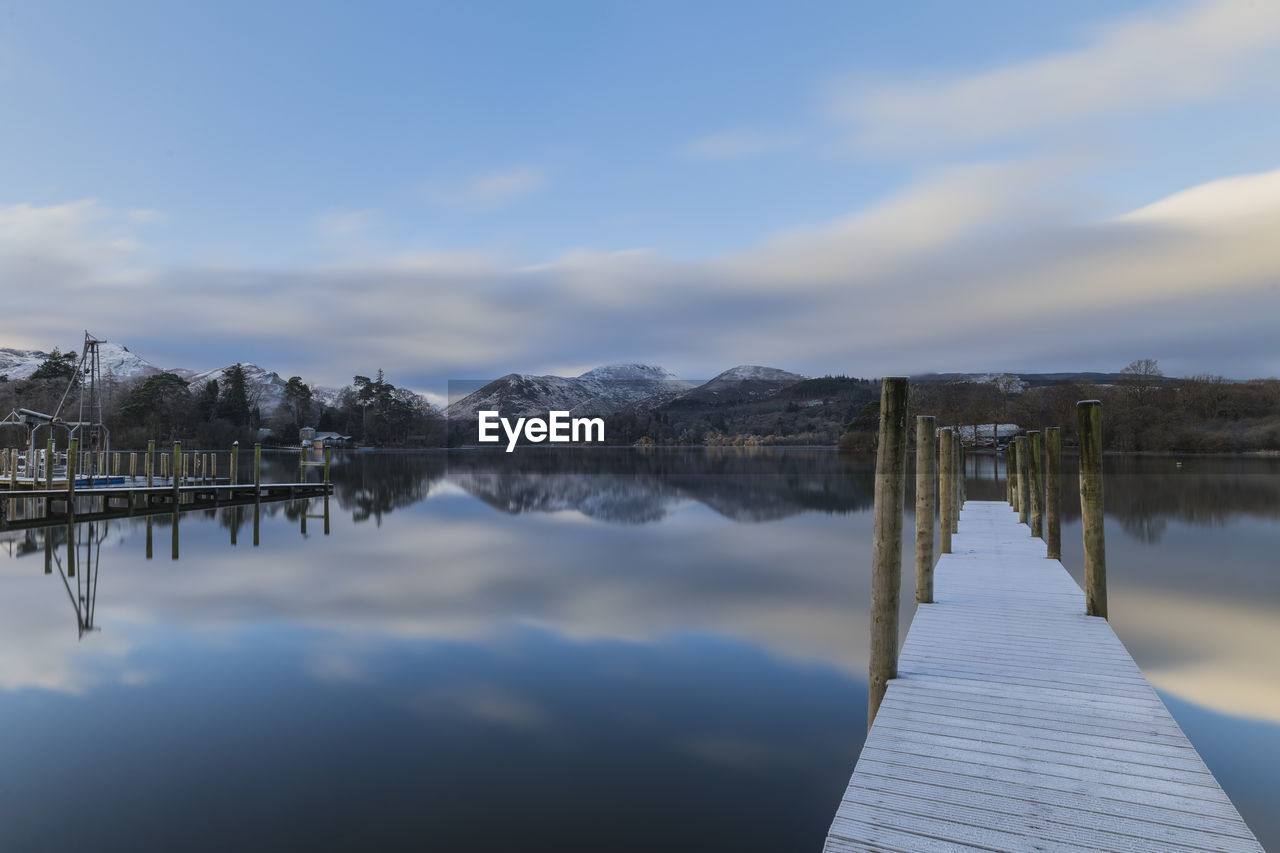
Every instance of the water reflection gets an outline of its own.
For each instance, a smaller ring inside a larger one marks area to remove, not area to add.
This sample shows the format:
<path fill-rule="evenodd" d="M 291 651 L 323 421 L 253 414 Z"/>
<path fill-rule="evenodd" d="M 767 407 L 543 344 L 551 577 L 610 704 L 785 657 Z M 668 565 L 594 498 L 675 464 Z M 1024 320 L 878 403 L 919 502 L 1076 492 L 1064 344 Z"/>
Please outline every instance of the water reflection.
<path fill-rule="evenodd" d="M 209 848 L 237 844 L 207 813 L 237 813 L 279 845 L 417 847 L 425 831 L 444 849 L 537 849 L 521 840 L 536 835 L 548 850 L 598 849 L 599 830 L 623 833 L 615 849 L 817 849 L 851 769 L 864 727 L 872 462 L 821 450 L 528 452 L 334 455 L 332 500 L 223 508 L 121 521 L 74 535 L 75 581 L 89 581 L 87 546 L 96 554 L 91 595 L 50 583 L 71 541 L 64 526 L 10 536 L 0 576 L 0 714 L 47 744 L 62 736 L 55 727 L 91 708 L 95 735 L 128 749 L 134 774 L 96 817 L 131 838 L 162 845 L 186 823 L 201 828 Z M 1137 517 L 1165 527 L 1154 543 L 1121 523 L 1108 528 L 1115 627 L 1159 689 L 1216 735 L 1195 742 L 1229 791 L 1260 802 L 1280 795 L 1280 772 L 1230 757 L 1262 728 L 1276 744 L 1280 674 L 1267 658 L 1278 645 L 1274 468 L 1225 460 L 1161 471 L 1166 460 L 1126 460 L 1108 478 L 1108 522 Z M 0 784 L 23 793 L 0 807 L 0 848 L 30 849 L 18 833 L 38 825 L 63 847 L 85 840 L 32 817 L 57 783 L 15 785 L 67 767 L 55 754 L 17 748 L 3 755 Z M 970 457 L 969 497 L 1003 499 L 1001 457 Z M 1078 572 L 1078 512 L 1065 485 L 1064 562 Z M 135 801 L 166 803 L 175 816 L 142 826 Z M 179 797 L 165 787 L 186 774 L 171 756 L 203 770 Z M 287 835 L 318 809 L 335 815 L 301 838 Z M 1195 508 L 1197 495 L 1228 505 L 1226 513 Z M 903 582 L 904 632 L 910 621 L 911 580 Z M 1266 844 L 1268 817 L 1245 813 Z M 166 538 L 180 558 L 152 560 L 153 542 L 163 556 Z M 85 740 L 74 745 L 82 757 L 108 749 Z M 491 821 L 494 803 L 504 804 L 504 821 Z"/>

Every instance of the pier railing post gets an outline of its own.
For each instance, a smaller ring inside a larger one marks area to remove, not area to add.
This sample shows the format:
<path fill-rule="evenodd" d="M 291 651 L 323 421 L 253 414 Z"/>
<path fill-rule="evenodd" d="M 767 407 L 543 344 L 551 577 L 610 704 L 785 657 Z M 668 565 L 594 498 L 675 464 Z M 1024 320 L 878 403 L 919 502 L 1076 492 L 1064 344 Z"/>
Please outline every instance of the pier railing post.
<path fill-rule="evenodd" d="M 1030 508 L 1030 474 L 1029 470 L 1030 450 L 1028 439 L 1026 435 L 1017 437 L 1018 451 L 1019 505 L 1019 522 L 1025 524 L 1029 524 Z"/>
<path fill-rule="evenodd" d="M 152 487 L 155 470 L 155 450 L 156 444 L 155 440 L 148 440 L 146 455 L 144 464 L 146 477 L 146 487 Z"/>
<path fill-rule="evenodd" d="M 176 508 L 180 498 L 180 475 L 182 470 L 184 459 L 181 448 L 181 443 L 176 441 L 173 443 L 171 468 L 172 492 L 173 501 Z"/>
<path fill-rule="evenodd" d="M 1045 495 L 1046 512 L 1045 517 L 1045 540 L 1047 547 L 1047 557 L 1053 559 L 1061 559 L 1061 523 L 1060 500 L 1061 460 L 1061 427 L 1050 427 L 1045 432 L 1046 458 L 1046 467 L 1047 473 Z"/>
<path fill-rule="evenodd" d="M 1042 465 L 1042 451 L 1041 432 L 1031 430 L 1028 434 L 1028 446 L 1030 450 L 1030 456 L 1029 463 L 1031 503 L 1030 512 L 1031 532 L 1033 537 L 1043 538 L 1044 499 Z"/>
<path fill-rule="evenodd" d="M 54 455 L 55 445 L 55 441 L 51 438 L 46 441 L 46 446 L 44 458 L 45 478 L 45 488 L 51 490 L 53 486 Z"/>
<path fill-rule="evenodd" d="M 916 603 L 933 603 L 934 535 L 934 524 L 936 497 L 936 454 L 937 450 L 936 421 L 935 416 L 917 416 L 916 421 L 916 479 L 915 516 L 916 536 L 915 541 Z"/>
<path fill-rule="evenodd" d="M 323 483 L 327 486 L 330 481 L 331 448 L 325 447 L 323 454 L 323 459 L 324 463 L 323 470 Z"/>
<path fill-rule="evenodd" d="M 1101 403 L 1095 400 L 1077 402 L 1077 421 L 1080 451 L 1079 471 L 1081 512 L 1084 548 L 1086 615 L 1108 618 L 1107 599 L 1103 493 Z"/>
<path fill-rule="evenodd" d="M 938 509 L 940 534 L 939 549 L 940 554 L 948 554 L 952 552 L 951 539 L 952 535 L 951 516 L 954 491 L 952 487 L 953 471 L 952 455 L 954 446 L 951 437 L 951 428 L 944 427 L 938 430 L 939 456 L 939 466 L 938 485 L 939 505 Z"/>
<path fill-rule="evenodd" d="M 67 513 L 69 518 L 74 514 L 75 486 L 77 467 L 76 461 L 78 453 L 78 440 L 71 439 L 68 446 L 67 457 Z"/>
<path fill-rule="evenodd" d="M 874 498 L 873 548 L 869 682 L 868 728 L 872 723 L 887 688 L 887 680 L 897 677 L 898 641 L 898 615 L 900 600 L 903 510 L 905 482 L 907 378 L 889 377 L 882 380 L 881 405 Z"/>
<path fill-rule="evenodd" d="M 260 491 L 261 479 L 260 475 L 261 469 L 261 443 L 255 443 L 254 448 L 253 479 L 253 483 L 255 491 L 255 499 L 260 498 Z"/>
<path fill-rule="evenodd" d="M 231 451 L 230 470 L 230 485 L 234 486 L 238 484 L 238 459 L 239 443 L 238 440 L 233 442 Z"/>

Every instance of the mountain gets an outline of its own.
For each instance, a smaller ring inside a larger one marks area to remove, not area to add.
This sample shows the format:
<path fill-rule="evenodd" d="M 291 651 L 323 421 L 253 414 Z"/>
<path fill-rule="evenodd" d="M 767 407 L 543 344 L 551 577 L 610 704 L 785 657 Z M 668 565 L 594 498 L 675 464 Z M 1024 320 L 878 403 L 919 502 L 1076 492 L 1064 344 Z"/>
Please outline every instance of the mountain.
<path fill-rule="evenodd" d="M 276 373 L 251 363 L 241 362 L 239 365 L 244 372 L 250 405 L 257 405 L 265 415 L 269 415 L 284 402 L 284 393 L 287 382 Z M 225 375 L 233 365 L 222 367 L 197 373 L 178 370 L 170 371 L 186 377 L 192 392 L 197 391 L 210 381 L 217 381 L 220 389 L 225 383 Z"/>
<path fill-rule="evenodd" d="M 509 374 L 487 384 L 448 406 L 444 411 L 448 418 L 472 421 L 479 410 L 497 410 L 507 417 L 543 415 L 552 410 L 563 410 L 579 416 L 596 416 L 609 414 L 644 399 L 677 394 L 693 385 L 660 367 L 634 363 L 604 365 L 572 378 L 546 375 Z"/>
<path fill-rule="evenodd" d="M 722 372 L 711 380 L 681 393 L 664 403 L 664 407 L 672 410 L 743 404 L 772 397 L 786 388 L 806 380 L 806 376 L 775 368 L 752 365 L 741 365 Z"/>
<path fill-rule="evenodd" d="M 111 377 L 118 381 L 128 381 L 164 372 L 160 368 L 133 353 L 125 346 L 109 341 L 98 345 L 100 370 L 104 379 Z M 0 348 L 0 375 L 7 375 L 11 380 L 25 379 L 31 376 L 48 357 L 49 353 L 39 350 L 24 350 L 9 348 Z"/>

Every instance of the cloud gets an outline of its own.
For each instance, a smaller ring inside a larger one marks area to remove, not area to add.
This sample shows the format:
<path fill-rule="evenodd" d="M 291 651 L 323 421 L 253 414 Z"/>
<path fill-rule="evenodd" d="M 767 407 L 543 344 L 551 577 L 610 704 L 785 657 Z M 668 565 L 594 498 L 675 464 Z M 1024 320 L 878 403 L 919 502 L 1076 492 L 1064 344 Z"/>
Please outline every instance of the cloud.
<path fill-rule="evenodd" d="M 928 148 L 1012 137 L 1092 118 L 1203 101 L 1234 88 L 1275 76 L 1274 50 L 1280 43 L 1280 4 L 1216 0 L 1187 5 L 1175 11 L 1157 6 L 1158 11 L 1103 26 L 1078 48 L 961 77 L 902 83 L 845 82 L 832 92 L 832 115 L 852 125 L 854 140 L 860 147 L 876 149 Z"/>
<path fill-rule="evenodd" d="M 797 134 L 768 133 L 752 130 L 739 129 L 716 133 L 696 139 L 678 148 L 678 155 L 688 158 L 711 160 L 728 160 L 744 158 L 784 150 L 795 146 L 800 142 Z"/>
<path fill-rule="evenodd" d="M 312 229 L 319 237 L 332 240 L 346 240 L 362 236 L 367 233 L 374 222 L 377 213 L 370 210 L 330 210 L 322 213 L 316 217 L 312 224 Z"/>
<path fill-rule="evenodd" d="M 439 198 L 450 203 L 479 207 L 494 207 L 503 205 L 543 189 L 548 185 L 549 179 L 545 170 L 528 166 L 523 166 L 476 176 L 451 190 L 438 194 Z"/>

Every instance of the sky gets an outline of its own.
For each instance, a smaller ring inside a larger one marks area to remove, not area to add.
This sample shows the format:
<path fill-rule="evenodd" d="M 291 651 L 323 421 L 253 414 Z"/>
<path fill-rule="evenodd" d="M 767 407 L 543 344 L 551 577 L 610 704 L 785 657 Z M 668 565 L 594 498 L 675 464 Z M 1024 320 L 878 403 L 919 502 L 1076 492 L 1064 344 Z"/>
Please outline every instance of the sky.
<path fill-rule="evenodd" d="M 334 387 L 383 368 L 390 382 L 442 398 L 448 382 L 522 372 L 573 375 L 607 362 L 641 361 L 700 379 L 741 363 L 864 377 L 931 372 L 1118 370 L 1137 358 L 1155 358 L 1166 374 L 1280 375 L 1280 154 L 1280 4 L 1236 0 L 1184 3 L 583 3 L 47 2 L 0 7 L 0 347 L 77 347 L 85 328 L 163 367 L 206 369 L 242 360 Z"/>

